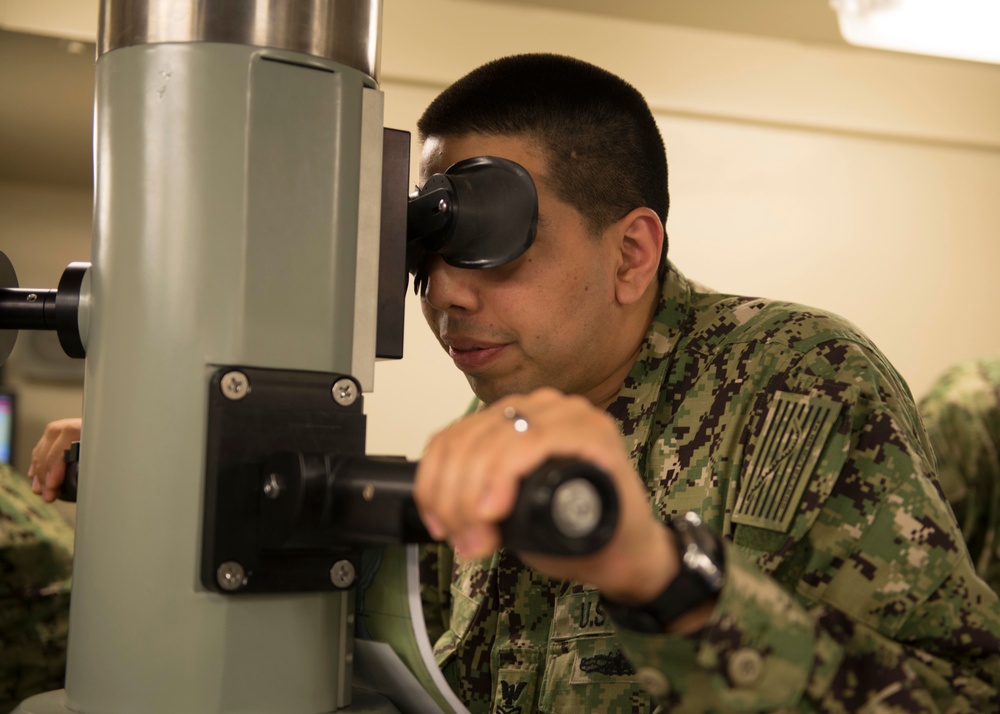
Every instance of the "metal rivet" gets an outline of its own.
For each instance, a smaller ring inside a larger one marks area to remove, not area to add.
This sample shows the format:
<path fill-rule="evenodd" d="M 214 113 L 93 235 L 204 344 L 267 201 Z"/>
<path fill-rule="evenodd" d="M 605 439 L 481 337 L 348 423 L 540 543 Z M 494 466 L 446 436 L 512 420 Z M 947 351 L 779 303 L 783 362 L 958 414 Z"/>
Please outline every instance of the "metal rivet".
<path fill-rule="evenodd" d="M 370 483 L 366 483 L 362 490 L 362 496 L 364 500 L 369 502 L 373 500 L 375 495 L 375 486 Z"/>
<path fill-rule="evenodd" d="M 221 389 L 223 394 L 227 399 L 234 400 L 240 400 L 246 397 L 250 390 L 248 378 L 242 372 L 236 371 L 232 371 L 223 375 L 221 382 Z"/>
<path fill-rule="evenodd" d="M 738 687 L 751 687 L 757 684 L 764 674 L 764 663 L 762 655 L 754 649 L 742 648 L 737 650 L 730 656 L 728 664 L 728 672 L 733 683 Z"/>
<path fill-rule="evenodd" d="M 338 588 L 345 588 L 349 587 L 355 582 L 356 576 L 356 571 L 354 565 L 348 560 L 344 559 L 336 562 L 331 568 L 330 573 L 331 583 Z"/>
<path fill-rule="evenodd" d="M 332 396 L 335 402 L 342 406 L 350 406 L 357 400 L 358 392 L 356 385 L 352 379 L 343 378 L 337 381 L 332 388 Z"/>
<path fill-rule="evenodd" d="M 273 500 L 278 498 L 282 490 L 282 480 L 280 475 L 276 473 L 271 473 L 268 476 L 264 484 L 263 489 L 264 495 Z"/>
<path fill-rule="evenodd" d="M 217 570 L 217 582 L 222 589 L 230 592 L 238 590 L 246 585 L 248 581 L 245 571 L 242 565 L 235 561 L 228 561 L 221 564 Z"/>
<path fill-rule="evenodd" d="M 29 293 L 26 297 L 27 302 L 32 303 L 37 302 L 38 298 L 37 294 L 33 293 Z"/>
<path fill-rule="evenodd" d="M 657 669 L 650 667 L 641 667 L 636 673 L 636 679 L 641 687 L 654 697 L 661 698 L 665 697 L 669 692 L 669 683 L 665 675 Z"/>
<path fill-rule="evenodd" d="M 442 214 L 446 213 L 451 209 L 449 204 L 446 199 L 441 199 L 439 202 L 437 209 L 438 209 L 438 213 Z"/>

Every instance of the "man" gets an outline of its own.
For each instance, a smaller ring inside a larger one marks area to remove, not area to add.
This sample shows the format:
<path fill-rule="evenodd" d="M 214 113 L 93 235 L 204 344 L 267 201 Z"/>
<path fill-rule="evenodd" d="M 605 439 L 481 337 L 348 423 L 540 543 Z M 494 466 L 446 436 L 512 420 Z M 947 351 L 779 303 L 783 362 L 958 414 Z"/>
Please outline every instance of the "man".
<path fill-rule="evenodd" d="M 975 574 L 953 518 L 936 485 L 929 447 L 906 384 L 867 338 L 837 316 L 785 303 L 715 293 L 687 279 L 665 258 L 666 162 L 661 136 L 643 98 L 623 80 L 588 64 L 548 54 L 499 59 L 468 74 L 437 97 L 420 120 L 422 181 L 460 160 L 489 154 L 521 163 L 533 177 L 539 197 L 538 239 L 522 257 L 507 266 L 480 271 L 455 268 L 432 256 L 416 273 L 427 321 L 480 400 L 479 410 L 432 437 L 418 471 L 415 497 L 428 530 L 455 547 L 454 571 L 443 554 L 436 575 L 428 560 L 426 601 L 443 607 L 435 653 L 447 679 L 473 712 L 696 711 L 1000 711 L 1000 607 L 995 596 Z M 519 479 L 554 455 L 590 460 L 611 475 L 621 500 L 621 521 L 609 545 L 592 557 L 560 558 L 504 551 L 496 525 L 511 509 Z"/>
<path fill-rule="evenodd" d="M 665 257 L 666 163 L 662 139 L 643 98 L 622 80 L 588 64 L 549 55 L 526 55 L 492 62 L 456 83 L 433 102 L 421 119 L 423 180 L 462 159 L 490 154 L 518 162 L 530 172 L 539 193 L 537 241 L 521 258 L 503 267 L 479 271 L 455 269 L 432 257 L 417 273 L 427 320 L 482 402 L 481 409 L 432 438 L 419 468 L 415 495 L 428 528 L 457 549 L 453 569 L 446 548 L 426 562 L 428 618 L 436 623 L 436 654 L 447 679 L 473 712 L 649 712 L 661 704 L 666 711 L 1000 711 L 1000 609 L 996 596 L 976 577 L 953 518 L 935 483 L 929 448 L 906 384 L 865 336 L 836 316 L 784 303 L 715 293 L 685 278 Z M 499 549 L 496 524 L 510 510 L 519 478 L 552 456 L 580 457 L 601 466 L 615 481 L 621 504 L 620 525 L 608 547 L 592 557 L 565 559 Z M 39 464 L 40 488 L 54 494 L 56 469 Z M 679 542 L 692 556 L 681 562 Z"/>
<path fill-rule="evenodd" d="M 964 362 L 954 366 L 941 375 L 918 405 L 937 459 L 937 472 L 945 495 L 954 510 L 979 575 L 996 591 L 1000 590 L 1000 563 L 997 540 L 1000 517 L 1000 357 L 985 357 Z"/>

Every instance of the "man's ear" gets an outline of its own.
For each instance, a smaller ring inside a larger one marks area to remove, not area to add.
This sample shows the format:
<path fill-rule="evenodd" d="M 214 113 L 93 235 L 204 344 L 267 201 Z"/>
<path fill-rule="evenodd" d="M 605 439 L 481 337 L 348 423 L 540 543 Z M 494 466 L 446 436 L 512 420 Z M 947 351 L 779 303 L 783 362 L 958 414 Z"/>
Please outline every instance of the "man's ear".
<path fill-rule="evenodd" d="M 616 273 L 616 298 L 619 303 L 626 305 L 633 304 L 641 299 L 651 284 L 657 281 L 664 235 L 662 224 L 655 212 L 648 208 L 642 207 L 632 211 L 614 225 L 618 236 L 618 265 Z"/>

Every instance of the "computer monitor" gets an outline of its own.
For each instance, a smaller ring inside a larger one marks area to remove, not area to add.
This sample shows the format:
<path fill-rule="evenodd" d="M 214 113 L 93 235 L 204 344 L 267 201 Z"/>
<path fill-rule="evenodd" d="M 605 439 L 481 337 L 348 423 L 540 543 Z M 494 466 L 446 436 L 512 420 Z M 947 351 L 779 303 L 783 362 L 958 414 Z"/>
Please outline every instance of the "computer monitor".
<path fill-rule="evenodd" d="M 16 398 L 14 392 L 0 387 L 0 462 L 9 464 L 13 462 L 16 414 Z"/>

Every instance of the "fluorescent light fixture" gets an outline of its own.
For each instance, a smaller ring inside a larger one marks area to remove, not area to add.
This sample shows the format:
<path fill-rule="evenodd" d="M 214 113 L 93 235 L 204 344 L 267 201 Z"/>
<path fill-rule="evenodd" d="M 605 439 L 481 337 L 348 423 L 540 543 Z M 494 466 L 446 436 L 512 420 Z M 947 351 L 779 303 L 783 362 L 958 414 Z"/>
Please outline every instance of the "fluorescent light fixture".
<path fill-rule="evenodd" d="M 830 4 L 837 13 L 841 34 L 848 43 L 860 46 L 983 62 L 1000 63 L 1000 0 L 830 0 Z"/>

